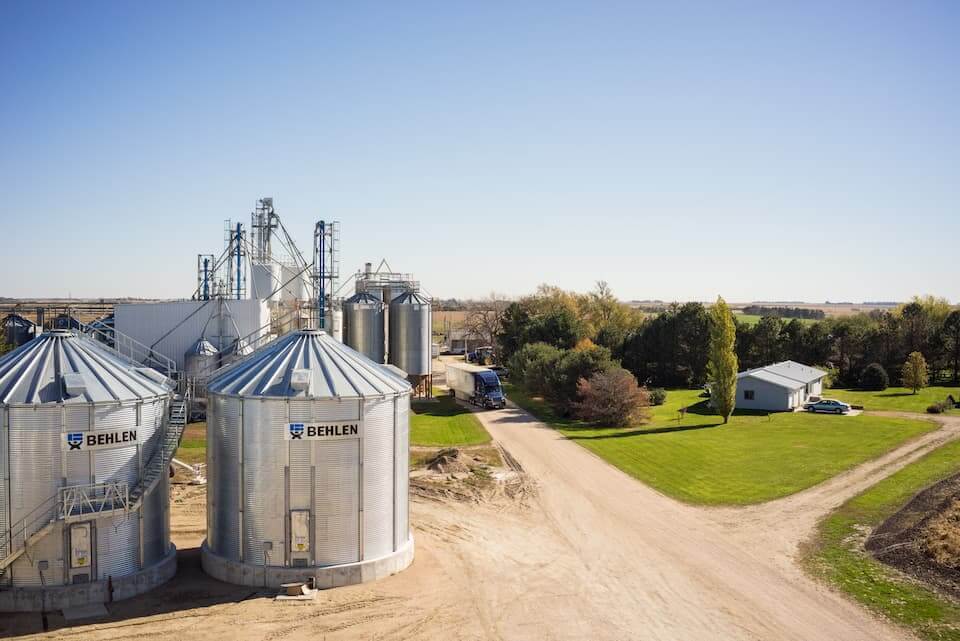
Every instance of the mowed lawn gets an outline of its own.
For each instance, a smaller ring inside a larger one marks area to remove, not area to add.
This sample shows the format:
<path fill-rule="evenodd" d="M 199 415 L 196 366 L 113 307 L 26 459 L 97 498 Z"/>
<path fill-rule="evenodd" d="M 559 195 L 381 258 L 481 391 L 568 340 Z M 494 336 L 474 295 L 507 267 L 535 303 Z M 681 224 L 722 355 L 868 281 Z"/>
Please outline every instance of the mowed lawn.
<path fill-rule="evenodd" d="M 805 561 L 812 572 L 831 583 L 863 604 L 897 622 L 908 626 L 925 638 L 939 640 L 960 640 L 960 607 L 953 600 L 918 582 L 906 578 L 900 573 L 876 560 L 862 549 L 863 534 L 875 528 L 905 505 L 916 493 L 937 482 L 960 472 L 960 441 L 954 441 L 936 450 L 892 475 L 848 502 L 819 524 L 816 543 L 809 548 Z"/>
<path fill-rule="evenodd" d="M 909 439 L 936 428 L 935 424 L 927 421 L 870 416 L 842 416 L 789 413 L 766 415 L 736 413 L 725 427 L 719 417 L 709 414 L 699 391 L 681 390 L 669 391 L 665 405 L 653 408 L 653 419 L 649 424 L 633 428 L 595 428 L 557 417 L 541 399 L 532 398 L 512 385 L 507 394 L 512 400 L 623 471 L 669 496 L 692 503 L 710 505 L 759 503 L 792 494 L 828 479 L 858 464 L 882 454 Z M 678 420 L 679 407 L 691 407 L 685 418 Z"/>
<path fill-rule="evenodd" d="M 879 411 L 898 411 L 923 413 L 929 405 L 945 400 L 948 395 L 952 395 L 956 399 L 960 400 L 960 387 L 954 386 L 934 386 L 921 389 L 914 395 L 910 389 L 899 387 L 891 387 L 883 391 L 868 391 L 844 389 L 828 389 L 823 391 L 823 396 L 827 398 L 835 398 L 851 404 L 862 405 L 866 410 Z"/>
<path fill-rule="evenodd" d="M 198 422 L 187 425 L 182 436 L 180 446 L 175 455 L 175 458 L 189 464 L 206 463 L 206 422 Z"/>
<path fill-rule="evenodd" d="M 452 396 L 444 395 L 431 402 L 413 402 L 410 423 L 410 445 L 440 447 L 481 445 L 490 442 L 490 436 L 470 410 L 456 402 Z"/>

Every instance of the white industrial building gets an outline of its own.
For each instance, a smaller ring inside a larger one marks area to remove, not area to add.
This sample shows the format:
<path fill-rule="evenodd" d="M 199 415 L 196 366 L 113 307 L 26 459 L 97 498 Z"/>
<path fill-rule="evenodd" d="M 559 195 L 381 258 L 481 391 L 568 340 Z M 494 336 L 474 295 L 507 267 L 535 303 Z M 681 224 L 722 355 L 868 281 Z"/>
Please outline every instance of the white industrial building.
<path fill-rule="evenodd" d="M 199 338 L 204 338 L 221 352 L 229 351 L 238 337 L 245 339 L 248 344 L 254 344 L 270 330 L 271 316 L 268 301 L 257 299 L 230 299 L 216 298 L 207 301 L 189 300 L 154 303 L 126 303 L 116 305 L 114 315 L 114 328 L 118 333 L 131 338 L 151 350 L 174 361 L 178 370 L 183 371 L 185 367 L 185 354 L 194 347 Z"/>
<path fill-rule="evenodd" d="M 770 411 L 791 411 L 801 407 L 809 398 L 821 395 L 826 372 L 794 361 L 786 361 L 746 371 L 737 375 L 736 408 Z"/>

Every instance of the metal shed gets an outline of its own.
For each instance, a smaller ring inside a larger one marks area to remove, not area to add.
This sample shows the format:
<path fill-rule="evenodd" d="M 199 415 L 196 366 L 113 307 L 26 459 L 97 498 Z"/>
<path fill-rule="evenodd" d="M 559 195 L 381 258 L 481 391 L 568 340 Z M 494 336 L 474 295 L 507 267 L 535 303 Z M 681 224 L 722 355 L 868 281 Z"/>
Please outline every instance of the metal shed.
<path fill-rule="evenodd" d="M 45 333 L 0 359 L 0 572 L 0 611 L 52 609 L 130 597 L 170 579 L 176 568 L 175 551 L 169 540 L 167 463 L 170 445 L 166 415 L 171 391 L 170 381 L 153 370 L 138 367 L 99 342 L 62 329 Z"/>
<path fill-rule="evenodd" d="M 413 544 L 408 521 L 408 449 L 411 387 L 408 382 L 321 331 L 309 330 L 287 334 L 216 374 L 208 383 L 207 452 L 208 473 L 207 538 L 202 547 L 203 568 L 213 577 L 230 583 L 275 587 L 288 582 L 313 579 L 320 588 L 364 582 L 400 571 L 413 560 Z"/>
<path fill-rule="evenodd" d="M 822 392 L 823 382 L 826 372 L 792 361 L 785 361 L 767 366 L 746 371 L 737 375 L 737 387 L 736 407 L 742 409 L 752 409 L 764 411 L 791 411 L 800 407 L 812 396 L 819 396 Z"/>

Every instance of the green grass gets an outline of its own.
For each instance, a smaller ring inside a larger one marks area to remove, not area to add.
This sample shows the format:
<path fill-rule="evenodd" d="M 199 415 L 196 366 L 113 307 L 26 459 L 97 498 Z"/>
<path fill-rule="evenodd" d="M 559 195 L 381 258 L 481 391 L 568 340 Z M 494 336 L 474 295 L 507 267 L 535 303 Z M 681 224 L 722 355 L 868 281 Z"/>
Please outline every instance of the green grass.
<path fill-rule="evenodd" d="M 901 387 L 891 387 L 881 392 L 844 389 L 828 389 L 823 392 L 823 397 L 834 398 L 853 404 L 863 405 L 866 410 L 885 411 L 925 412 L 926 408 L 935 402 L 943 401 L 947 396 L 952 394 L 955 399 L 960 399 L 960 387 L 954 386 L 936 386 L 920 389 L 916 395 L 909 389 Z"/>
<path fill-rule="evenodd" d="M 570 438 L 628 474 L 672 497 L 692 503 L 709 505 L 758 503 L 789 495 L 817 484 L 936 427 L 927 421 L 869 416 L 846 417 L 795 413 L 771 414 L 737 413 L 725 427 L 717 416 L 708 415 L 698 391 L 682 390 L 669 391 L 665 405 L 653 408 L 653 417 L 649 424 L 633 428 L 597 428 L 559 417 L 540 399 L 531 397 L 514 386 L 509 386 L 508 397 Z M 683 420 L 676 420 L 681 406 L 693 406 Z"/>
<path fill-rule="evenodd" d="M 188 464 L 206 463 L 206 422 L 190 423 L 186 428 L 182 437 L 180 446 L 174 457 Z"/>
<path fill-rule="evenodd" d="M 422 402 L 413 404 L 410 425 L 410 445 L 427 446 L 465 446 L 485 444 L 490 441 L 490 437 L 475 416 L 466 408 L 456 403 L 451 395 L 439 396 L 435 402 Z"/>
<path fill-rule="evenodd" d="M 807 554 L 804 561 L 810 570 L 868 607 L 912 629 L 924 638 L 940 641 L 960 639 L 960 607 L 952 600 L 905 577 L 891 568 L 873 559 L 862 548 L 863 533 L 873 529 L 902 507 L 918 492 L 936 482 L 960 472 L 960 440 L 941 447 L 847 502 L 820 524 L 816 541 Z"/>
<path fill-rule="evenodd" d="M 745 314 L 734 312 L 734 318 L 741 323 L 750 326 L 756 325 L 761 320 L 762 316 L 753 314 Z M 801 318 L 798 320 L 805 325 L 809 325 L 819 321 L 817 319 Z M 785 324 L 794 319 L 788 318 L 782 318 Z"/>

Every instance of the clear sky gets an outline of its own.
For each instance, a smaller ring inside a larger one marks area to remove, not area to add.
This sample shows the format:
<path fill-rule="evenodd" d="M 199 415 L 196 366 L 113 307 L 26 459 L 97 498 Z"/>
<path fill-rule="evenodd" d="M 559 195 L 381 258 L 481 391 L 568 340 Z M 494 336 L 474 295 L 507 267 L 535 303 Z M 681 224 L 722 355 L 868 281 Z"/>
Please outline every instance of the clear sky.
<path fill-rule="evenodd" d="M 223 219 L 248 220 L 257 197 L 271 195 L 288 227 L 306 248 L 315 219 L 341 220 L 343 271 L 386 257 L 396 270 L 414 272 L 434 296 L 481 296 L 493 290 L 517 296 L 544 282 L 584 291 L 603 278 L 621 298 L 765 300 L 897 300 L 922 292 L 960 300 L 960 2 L 771 2 L 379 2 L 375 3 L 41 2 L 0 1 L 0 219 L 2 230 L 0 296 L 188 296 L 194 287 L 196 253 L 222 250 Z"/>

